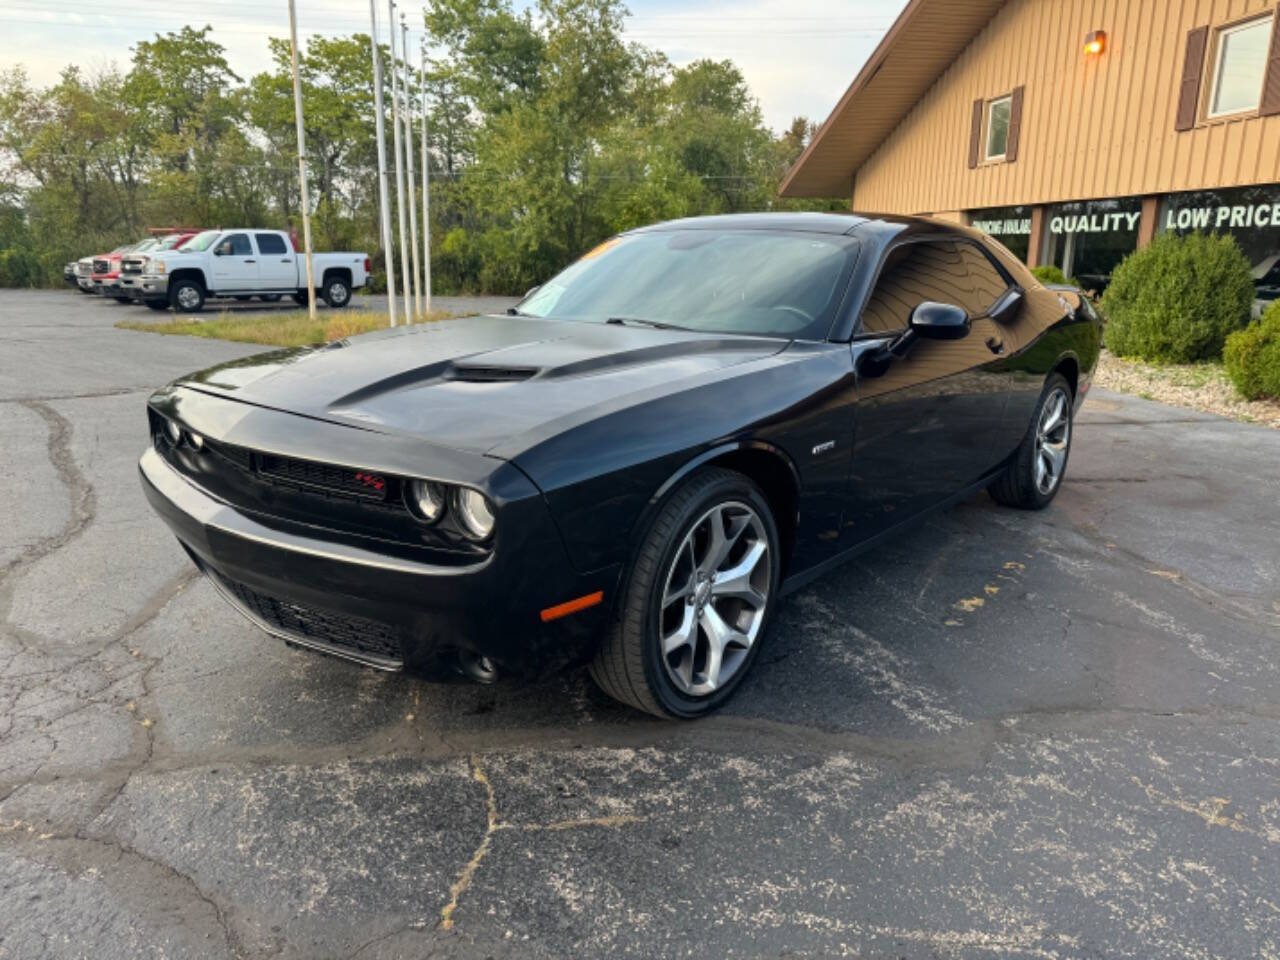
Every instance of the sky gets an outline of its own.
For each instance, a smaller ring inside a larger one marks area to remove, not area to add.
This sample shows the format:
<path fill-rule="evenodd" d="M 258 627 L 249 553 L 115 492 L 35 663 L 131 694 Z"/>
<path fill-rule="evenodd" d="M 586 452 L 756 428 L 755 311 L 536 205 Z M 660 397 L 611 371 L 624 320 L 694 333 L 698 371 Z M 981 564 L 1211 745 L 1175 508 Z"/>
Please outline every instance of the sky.
<path fill-rule="evenodd" d="M 798 114 L 823 121 L 902 8 L 907 0 L 750 0 L 630 0 L 626 36 L 664 52 L 677 66 L 699 58 L 731 59 L 739 66 L 760 103 L 767 125 L 779 132 Z M 54 83 L 59 71 L 71 62 L 90 72 L 113 64 L 127 69 L 133 43 L 185 25 L 213 25 L 213 37 L 227 49 L 231 68 L 244 78 L 269 68 L 266 36 L 288 36 L 288 17 L 286 0 L 45 0 L 0 0 L 0 29 L 9 37 L 0 66 L 24 65 L 35 84 Z M 343 34 L 369 31 L 369 7 L 363 0 L 296 0 L 301 41 L 310 33 Z M 377 0 L 380 23 L 386 29 L 386 0 Z M 418 9 L 416 0 L 407 0 L 400 10 Z"/>

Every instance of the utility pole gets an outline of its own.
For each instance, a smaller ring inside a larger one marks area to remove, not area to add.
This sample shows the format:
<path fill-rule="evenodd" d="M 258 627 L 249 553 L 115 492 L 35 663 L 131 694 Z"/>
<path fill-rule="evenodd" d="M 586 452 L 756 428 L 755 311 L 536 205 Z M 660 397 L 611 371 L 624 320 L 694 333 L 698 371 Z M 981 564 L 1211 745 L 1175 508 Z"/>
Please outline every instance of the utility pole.
<path fill-rule="evenodd" d="M 379 179 L 381 229 L 386 271 L 389 316 L 390 326 L 397 326 L 396 292 L 390 210 L 388 175 L 385 152 L 384 111 L 382 74 L 378 49 L 378 33 L 375 0 L 370 0 L 371 30 L 371 52 L 373 69 L 376 122 L 377 152 Z"/>
<path fill-rule="evenodd" d="M 401 16 L 404 101 L 405 150 L 407 165 L 407 191 L 406 200 L 409 210 L 414 301 L 417 313 L 422 316 L 422 305 L 419 267 L 417 217 L 415 198 L 415 186 L 411 88 L 408 58 L 408 29 L 403 12 Z"/>
<path fill-rule="evenodd" d="M 303 224 L 309 319 L 314 322 L 316 318 L 316 302 L 313 272 L 312 244 L 310 224 L 308 186 L 306 163 L 303 115 L 298 62 L 298 52 L 295 5 L 294 0 L 289 0 L 289 17 L 290 21 L 292 77 L 295 106 L 295 120 L 300 181 L 301 207 Z"/>
<path fill-rule="evenodd" d="M 428 150 L 428 127 L 427 90 L 425 77 L 426 49 L 425 44 L 420 47 L 420 82 L 422 90 L 422 116 L 421 123 L 422 145 L 422 207 L 423 229 L 423 287 L 426 314 L 431 313 L 431 269 L 429 203 L 429 176 L 430 156 Z"/>
<path fill-rule="evenodd" d="M 392 114 L 394 135 L 393 139 L 394 159 L 397 182 L 397 208 L 399 224 L 401 271 L 404 281 L 404 308 L 407 319 L 412 322 L 413 313 L 410 292 L 409 256 L 405 204 L 406 185 L 402 160 L 402 142 L 398 102 L 399 96 L 397 76 L 399 72 L 397 64 L 395 17 L 395 0 L 388 0 L 392 85 Z"/>

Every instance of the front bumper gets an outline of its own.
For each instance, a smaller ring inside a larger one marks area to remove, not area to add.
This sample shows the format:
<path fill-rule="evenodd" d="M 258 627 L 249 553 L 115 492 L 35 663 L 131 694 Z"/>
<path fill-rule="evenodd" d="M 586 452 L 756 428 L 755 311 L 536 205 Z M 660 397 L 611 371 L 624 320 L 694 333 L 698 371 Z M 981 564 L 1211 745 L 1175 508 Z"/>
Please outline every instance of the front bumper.
<path fill-rule="evenodd" d="M 611 601 L 618 576 L 616 568 L 581 576 L 573 570 L 548 514 L 544 521 L 526 519 L 511 551 L 496 549 L 482 560 L 458 565 L 423 562 L 381 552 L 340 539 L 321 538 L 325 531 L 255 518 L 215 498 L 173 467 L 154 449 L 148 449 L 138 464 L 146 498 L 224 598 L 259 627 L 286 641 L 382 669 L 434 674 L 465 652 L 490 658 L 502 672 L 536 677 L 591 658 L 608 619 L 608 603 L 544 624 L 539 616 L 542 609 L 601 589 Z"/>
<path fill-rule="evenodd" d="M 121 277 L 119 294 L 130 297 L 135 300 L 145 300 L 166 299 L 168 295 L 168 282 L 166 277 L 142 275 L 144 276 L 125 276 Z"/>

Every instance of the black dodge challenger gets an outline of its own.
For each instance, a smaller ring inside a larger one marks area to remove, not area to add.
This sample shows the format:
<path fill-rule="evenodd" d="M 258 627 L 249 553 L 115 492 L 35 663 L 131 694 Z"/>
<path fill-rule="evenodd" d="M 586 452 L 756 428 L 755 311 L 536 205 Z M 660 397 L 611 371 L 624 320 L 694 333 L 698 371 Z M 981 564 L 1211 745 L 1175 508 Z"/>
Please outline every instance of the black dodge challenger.
<path fill-rule="evenodd" d="M 532 675 L 583 663 L 609 695 L 660 716 L 693 717 L 722 705 L 756 661 L 779 598 L 922 516 L 985 488 L 1002 505 L 1042 509 L 1059 491 L 1070 451 L 1073 417 L 1089 387 L 1101 343 L 1098 315 L 1074 292 L 1043 287 L 1007 249 L 973 230 L 921 218 L 783 213 L 686 219 L 627 232 L 593 250 L 502 315 L 390 329 L 321 346 L 263 354 L 190 375 L 152 395 L 148 407 L 152 444 L 139 461 L 145 495 L 228 602 L 265 631 L 291 643 L 384 669 L 437 673 L 443 665 L 484 681 L 502 674 Z"/>

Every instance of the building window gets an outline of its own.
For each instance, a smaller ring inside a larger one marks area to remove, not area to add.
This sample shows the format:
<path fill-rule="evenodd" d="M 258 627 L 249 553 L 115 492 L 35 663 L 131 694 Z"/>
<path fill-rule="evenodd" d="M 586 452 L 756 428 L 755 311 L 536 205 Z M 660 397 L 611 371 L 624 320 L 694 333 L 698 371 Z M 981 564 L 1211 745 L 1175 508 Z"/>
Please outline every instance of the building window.
<path fill-rule="evenodd" d="M 1004 159 L 1006 155 L 1012 102 L 1012 96 L 1006 96 L 988 102 L 986 111 L 985 160 L 994 161 Z"/>
<path fill-rule="evenodd" d="M 1019 260 L 1026 262 L 1030 244 L 1031 222 L 1031 211 L 1029 206 L 1018 206 L 992 208 L 970 211 L 969 222 L 971 226 L 998 240 Z"/>
<path fill-rule="evenodd" d="M 1067 277 L 1076 279 L 1085 289 L 1100 292 L 1108 285 L 1112 270 L 1123 258 L 1136 249 L 1141 212 L 1141 197 L 1130 197 L 1058 204 L 1047 207 L 1045 218 L 1044 262 L 1058 266 Z"/>
<path fill-rule="evenodd" d="M 1259 106 L 1271 34 L 1272 17 L 1262 19 L 1223 29 L 1218 34 L 1215 60 L 1209 102 L 1208 117 L 1214 117 L 1255 110 Z"/>
<path fill-rule="evenodd" d="M 1162 232 L 1172 232 L 1180 236 L 1196 231 L 1228 234 L 1233 237 L 1250 263 L 1255 288 L 1254 317 L 1259 316 L 1264 309 L 1280 298 L 1280 185 L 1199 191 L 1168 195 L 1162 201 L 1157 227 Z"/>

